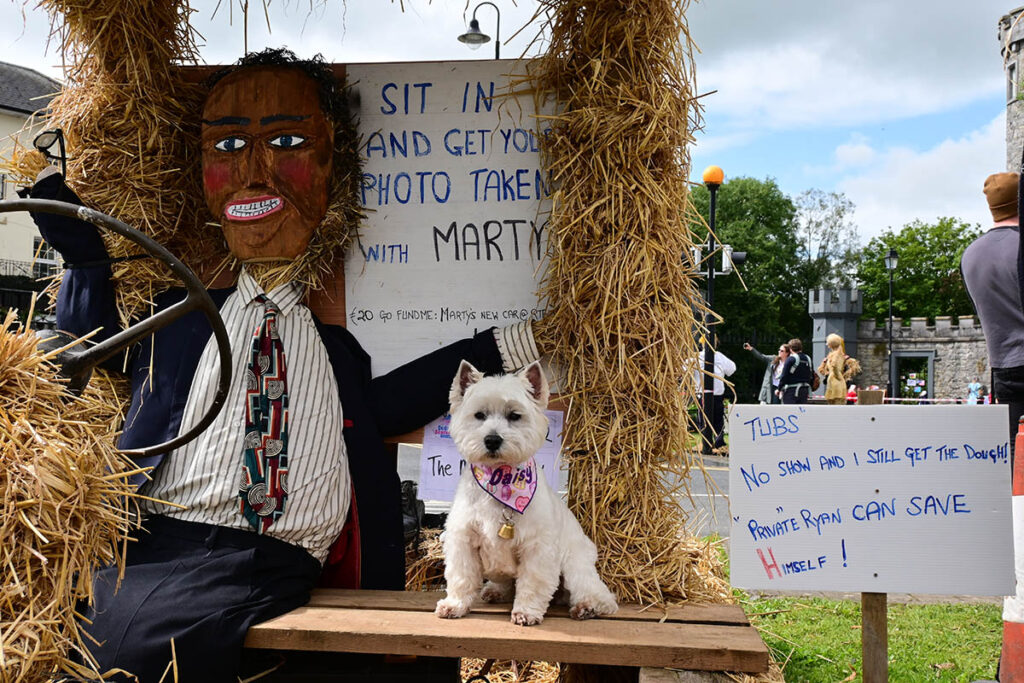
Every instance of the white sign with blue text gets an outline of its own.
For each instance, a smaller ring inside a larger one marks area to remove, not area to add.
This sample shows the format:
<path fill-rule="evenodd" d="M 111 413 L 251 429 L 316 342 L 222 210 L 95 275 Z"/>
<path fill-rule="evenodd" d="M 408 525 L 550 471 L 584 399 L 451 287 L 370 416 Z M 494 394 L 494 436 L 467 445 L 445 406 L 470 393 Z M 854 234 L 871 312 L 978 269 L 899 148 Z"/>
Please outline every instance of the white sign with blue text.
<path fill-rule="evenodd" d="M 731 579 L 733 586 L 752 589 L 986 595 L 1009 595 L 1015 591 L 1007 408 L 1002 406 L 856 406 L 734 405 L 729 415 L 731 531 L 730 536 Z"/>
<path fill-rule="evenodd" d="M 424 432 L 418 493 L 421 500 L 453 501 L 457 482 L 467 465 L 459 454 L 449 433 L 450 416 L 446 415 L 425 426 Z M 544 474 L 544 478 L 554 491 L 558 491 L 559 457 L 564 415 L 561 411 L 544 411 L 548 418 L 548 433 L 544 444 L 534 456 L 538 466 Z"/>
<path fill-rule="evenodd" d="M 362 168 L 360 194 L 366 217 L 358 242 L 348 249 L 345 268 L 347 325 L 374 357 L 374 375 L 383 374 L 405 362 L 479 330 L 541 317 L 543 305 L 538 302 L 537 285 L 545 271 L 551 184 L 540 165 L 539 142 L 548 124 L 537 118 L 533 95 L 524 84 L 518 96 L 510 91 L 528 64 L 514 60 L 348 65 L 346 74 L 359 99 L 358 122 Z"/>

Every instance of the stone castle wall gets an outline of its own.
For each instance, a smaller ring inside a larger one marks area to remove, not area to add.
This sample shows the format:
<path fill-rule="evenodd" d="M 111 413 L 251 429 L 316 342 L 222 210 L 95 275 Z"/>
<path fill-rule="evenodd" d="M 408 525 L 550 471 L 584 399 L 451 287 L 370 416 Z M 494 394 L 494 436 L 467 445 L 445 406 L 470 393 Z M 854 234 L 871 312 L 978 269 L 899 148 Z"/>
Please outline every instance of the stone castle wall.
<path fill-rule="evenodd" d="M 893 317 L 893 346 L 896 351 L 935 351 L 933 386 L 933 398 L 965 398 L 967 382 L 978 380 L 986 392 L 990 391 L 988 357 L 983 333 L 979 322 L 972 316 L 962 316 L 958 318 L 936 317 L 934 325 L 928 325 L 925 317 L 912 317 L 905 326 L 902 318 Z M 888 324 L 876 325 L 875 321 L 860 321 L 858 329 L 858 359 L 862 366 L 862 373 L 853 380 L 860 387 L 875 385 L 885 388 L 888 370 L 887 350 Z"/>

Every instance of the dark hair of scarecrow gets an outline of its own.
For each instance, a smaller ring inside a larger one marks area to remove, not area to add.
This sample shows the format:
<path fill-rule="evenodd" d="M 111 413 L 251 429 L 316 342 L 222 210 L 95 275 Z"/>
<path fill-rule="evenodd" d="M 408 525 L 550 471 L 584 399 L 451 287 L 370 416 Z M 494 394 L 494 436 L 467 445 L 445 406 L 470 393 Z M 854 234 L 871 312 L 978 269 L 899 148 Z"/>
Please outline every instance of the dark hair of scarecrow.
<path fill-rule="evenodd" d="M 274 66 L 295 69 L 305 74 L 317 83 L 320 107 L 335 129 L 334 158 L 327 214 L 311 240 L 306 252 L 298 257 L 289 268 L 269 275 L 273 280 L 265 279 L 257 272 L 263 268 L 251 268 L 254 276 L 266 289 L 270 289 L 268 282 L 300 280 L 312 289 L 319 289 L 323 277 L 330 275 L 335 259 L 340 256 L 350 239 L 355 235 L 362 213 L 358 197 L 360 163 L 356 130 L 349 114 L 348 103 L 343 83 L 338 80 L 329 64 L 318 54 L 305 61 L 286 48 L 269 48 L 262 51 L 247 54 L 234 64 L 218 70 L 207 79 L 206 85 L 209 90 L 228 75 L 249 67 Z"/>
<path fill-rule="evenodd" d="M 210 90 L 220 81 L 231 74 L 249 67 L 264 66 L 271 66 L 289 68 L 300 71 L 317 83 L 319 101 L 321 109 L 331 122 L 338 123 L 348 119 L 348 110 L 346 97 L 331 67 L 319 53 L 307 60 L 300 59 L 291 51 L 286 48 L 268 48 L 262 51 L 250 53 L 238 60 L 235 64 L 219 69 L 208 78 L 207 85 Z"/>

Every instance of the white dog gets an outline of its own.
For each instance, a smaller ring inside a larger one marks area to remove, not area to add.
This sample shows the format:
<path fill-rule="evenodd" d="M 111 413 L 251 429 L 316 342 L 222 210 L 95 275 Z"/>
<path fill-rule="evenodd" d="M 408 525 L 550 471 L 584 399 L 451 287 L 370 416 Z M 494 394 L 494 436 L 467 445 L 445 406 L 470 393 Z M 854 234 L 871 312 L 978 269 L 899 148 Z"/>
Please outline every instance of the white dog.
<path fill-rule="evenodd" d="M 540 624 L 561 579 L 569 594 L 570 614 L 576 620 L 614 613 L 617 608 L 615 598 L 596 573 L 597 549 L 557 494 L 545 483 L 533 457 L 546 438 L 548 423 L 544 413 L 549 397 L 547 382 L 537 362 L 516 374 L 487 378 L 463 360 L 450 391 L 451 416 L 450 435 L 468 465 L 461 477 L 445 528 L 443 541 L 447 596 L 438 602 L 435 613 L 442 618 L 460 618 L 469 612 L 478 594 L 487 602 L 506 602 L 514 595 L 511 621 L 521 625 Z"/>

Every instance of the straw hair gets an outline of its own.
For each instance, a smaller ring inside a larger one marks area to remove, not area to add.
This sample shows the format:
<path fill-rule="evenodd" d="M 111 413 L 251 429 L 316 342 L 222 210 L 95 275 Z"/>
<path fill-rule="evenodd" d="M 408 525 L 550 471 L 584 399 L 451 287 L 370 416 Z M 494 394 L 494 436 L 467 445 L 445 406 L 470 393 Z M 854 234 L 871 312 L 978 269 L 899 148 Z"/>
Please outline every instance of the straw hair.
<path fill-rule="evenodd" d="M 117 426 L 122 420 L 124 404 L 106 400 L 115 393 L 106 374 L 98 373 L 80 398 L 68 394 L 54 366 L 36 349 L 37 337 L 17 326 L 15 314 L 9 311 L 0 330 L 0 478 L 0 630 L 0 682 L 45 681 L 57 671 L 96 676 L 75 621 L 78 600 L 91 600 L 95 568 L 112 563 L 122 567 L 126 534 L 133 528 L 136 508 L 128 478 L 137 468 L 113 449 Z M 71 651 L 85 653 L 86 665 L 74 664 L 67 659 Z"/>

